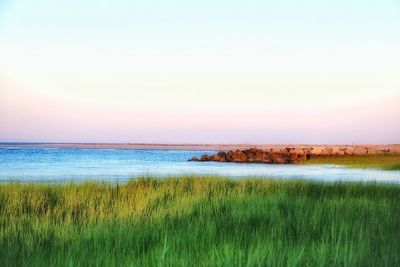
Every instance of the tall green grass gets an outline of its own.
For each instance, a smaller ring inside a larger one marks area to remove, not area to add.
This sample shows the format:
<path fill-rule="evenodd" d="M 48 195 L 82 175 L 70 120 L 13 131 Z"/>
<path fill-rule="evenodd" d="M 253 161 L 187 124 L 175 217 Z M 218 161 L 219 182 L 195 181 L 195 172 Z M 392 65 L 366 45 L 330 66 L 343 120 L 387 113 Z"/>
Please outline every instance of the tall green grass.
<path fill-rule="evenodd" d="M 360 168 L 377 168 L 387 170 L 400 170 L 400 153 L 392 153 L 390 154 L 375 154 L 355 155 L 347 156 L 327 157 L 323 157 L 300 162 L 300 164 L 333 164 L 344 165 L 349 167 Z"/>
<path fill-rule="evenodd" d="M 133 180 L 125 184 L 94 183 L 72 184 L 33 184 L 9 183 L 0 185 L 0 260 L 2 266 L 400 266 L 400 187 L 392 185 L 339 183 L 329 184 L 302 181 L 244 180 L 233 180 L 211 177 L 182 177 L 163 180 L 148 178 Z"/>

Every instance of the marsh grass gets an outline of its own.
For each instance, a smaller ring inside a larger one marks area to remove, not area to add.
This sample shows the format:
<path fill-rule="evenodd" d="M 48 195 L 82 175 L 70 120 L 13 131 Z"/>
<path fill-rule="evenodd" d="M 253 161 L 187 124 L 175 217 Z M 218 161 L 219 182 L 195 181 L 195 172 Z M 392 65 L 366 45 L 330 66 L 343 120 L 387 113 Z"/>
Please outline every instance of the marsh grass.
<path fill-rule="evenodd" d="M 214 177 L 181 177 L 162 180 L 153 178 L 143 178 L 123 184 L 102 183 L 98 182 L 62 184 L 32 184 L 10 183 L 0 185 L 0 258 L 3 266 L 228 266 L 400 266 L 400 186 L 354 183 L 340 183 L 326 184 L 314 182 L 259 180 L 254 179 L 232 180 Z"/>
<path fill-rule="evenodd" d="M 331 164 L 344 165 L 349 167 L 362 168 L 376 168 L 388 170 L 400 170 L 400 154 L 396 153 L 391 154 L 379 154 L 342 156 L 334 157 L 318 158 L 305 161 L 299 164 Z"/>

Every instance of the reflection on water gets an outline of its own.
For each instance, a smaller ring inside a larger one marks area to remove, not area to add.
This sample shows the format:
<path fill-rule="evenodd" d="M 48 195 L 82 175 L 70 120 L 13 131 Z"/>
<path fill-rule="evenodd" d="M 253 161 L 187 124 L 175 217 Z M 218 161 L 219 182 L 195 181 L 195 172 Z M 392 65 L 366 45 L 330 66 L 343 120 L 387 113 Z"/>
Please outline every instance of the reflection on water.
<path fill-rule="evenodd" d="M 187 174 L 214 174 L 233 177 L 254 176 L 288 179 L 311 179 L 329 181 L 374 181 L 396 183 L 400 183 L 400 171 L 386 171 L 374 169 L 353 169 L 335 165 L 275 165 L 207 162 L 188 162 L 187 158 L 213 152 L 209 151 L 156 150 L 135 150 L 101 149 L 51 148 L 20 148 L 2 146 L 0 150 L 0 180 L 49 181 L 60 181 L 89 179 L 100 180 L 117 180 L 121 181 L 141 175 L 169 176 Z"/>

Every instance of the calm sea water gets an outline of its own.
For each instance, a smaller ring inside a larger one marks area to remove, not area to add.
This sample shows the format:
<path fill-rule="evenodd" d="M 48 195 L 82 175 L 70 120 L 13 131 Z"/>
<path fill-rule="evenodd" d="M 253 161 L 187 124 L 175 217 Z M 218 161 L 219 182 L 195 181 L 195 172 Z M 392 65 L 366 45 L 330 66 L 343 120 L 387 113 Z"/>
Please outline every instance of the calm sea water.
<path fill-rule="evenodd" d="M 400 183 L 400 171 L 385 171 L 374 169 L 353 169 L 335 165 L 283 165 L 249 164 L 206 162 L 188 162 L 187 159 L 207 153 L 214 153 L 210 151 L 155 150 L 93 149 L 67 148 L 24 148 L 8 146 L 0 146 L 0 181 L 16 180 L 23 181 L 52 181 L 91 180 L 122 181 L 141 175 L 170 176 L 188 174 L 213 174 L 234 177 L 232 178 L 253 176 L 287 179 L 310 179 L 330 181 L 374 181 L 396 183 Z"/>

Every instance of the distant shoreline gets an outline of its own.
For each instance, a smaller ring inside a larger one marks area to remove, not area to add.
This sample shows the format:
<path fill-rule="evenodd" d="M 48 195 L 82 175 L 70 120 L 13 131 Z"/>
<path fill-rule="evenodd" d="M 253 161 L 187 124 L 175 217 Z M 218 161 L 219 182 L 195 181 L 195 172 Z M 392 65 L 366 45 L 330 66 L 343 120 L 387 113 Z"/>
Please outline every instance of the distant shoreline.
<path fill-rule="evenodd" d="M 359 144 L 355 145 L 345 144 L 166 144 L 144 143 L 39 143 L 29 142 L 25 143 L 13 142 L 0 142 L 0 147 L 17 147 L 24 148 L 22 147 L 43 148 L 75 148 L 98 149 L 135 149 L 158 150 L 209 150 L 211 151 L 245 149 L 253 148 L 264 149 L 279 149 L 287 147 L 316 147 L 320 148 L 333 147 L 349 147 L 373 150 L 390 149 L 390 152 L 395 153 L 400 153 L 400 144 Z"/>

